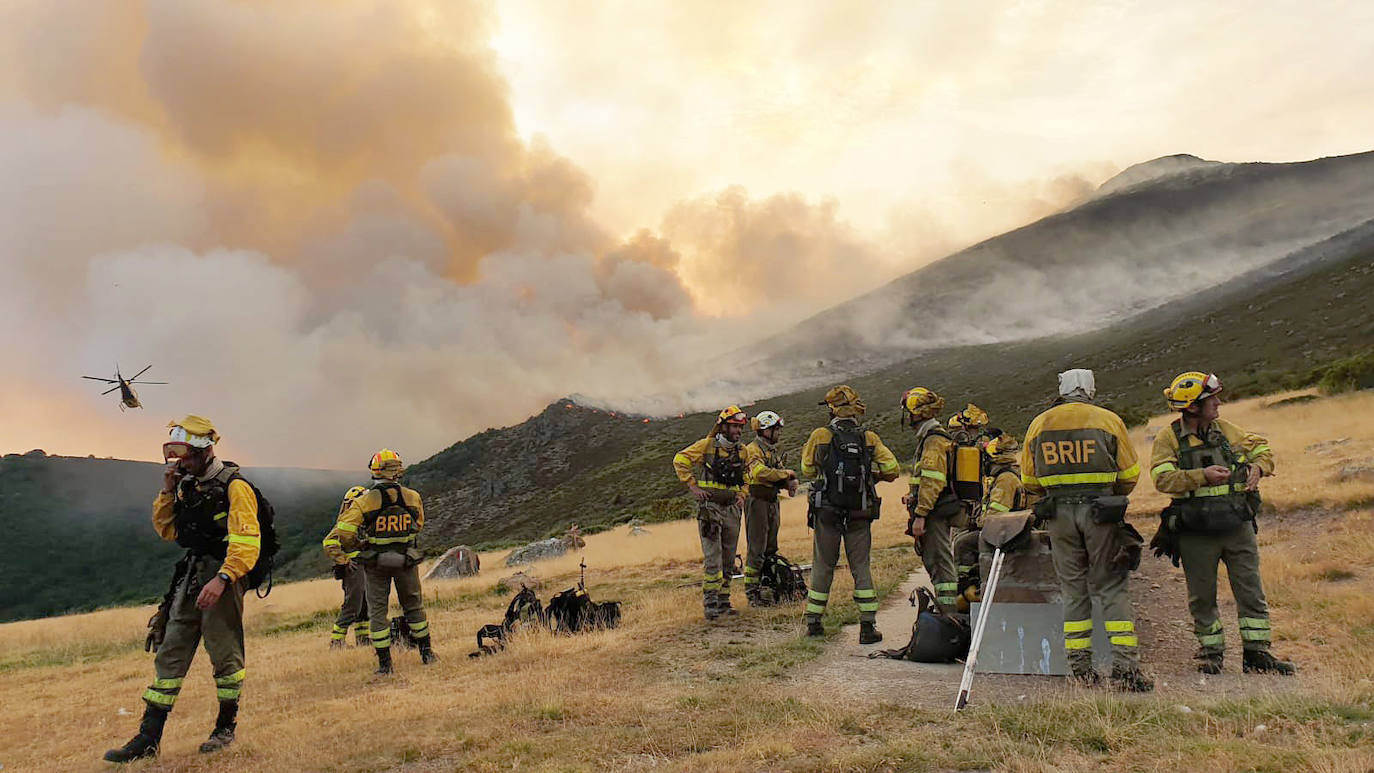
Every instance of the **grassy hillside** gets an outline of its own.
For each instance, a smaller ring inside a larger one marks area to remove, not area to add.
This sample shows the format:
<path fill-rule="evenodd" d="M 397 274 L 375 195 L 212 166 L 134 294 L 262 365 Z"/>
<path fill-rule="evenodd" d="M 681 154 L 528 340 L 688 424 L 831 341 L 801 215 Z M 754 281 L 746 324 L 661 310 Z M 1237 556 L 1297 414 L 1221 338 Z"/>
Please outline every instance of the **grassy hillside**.
<path fill-rule="evenodd" d="M 0 528 L 14 548 L 0 564 L 0 621 L 49 615 L 116 604 L 134 603 L 161 596 L 181 549 L 156 537 L 150 526 L 150 504 L 161 485 L 162 465 L 141 462 L 30 455 L 9 455 L 0 460 Z M 290 578 L 317 574 L 327 568 L 318 544 L 337 510 L 338 500 L 355 476 L 329 471 L 250 469 L 244 472 L 274 505 L 282 548 L 278 558 L 277 577 Z"/>
<path fill-rule="evenodd" d="M 1253 394 L 1315 383 L 1333 362 L 1374 350 L 1374 321 L 1362 300 L 1374 296 L 1374 229 L 1367 226 L 1295 254 L 1281 266 L 1251 271 L 1217 287 L 1110 326 L 1072 336 L 938 350 L 847 380 L 865 397 L 870 409 L 868 420 L 904 461 L 914 453 L 910 432 L 900 430 L 897 399 L 906 388 L 921 383 L 946 395 L 950 414 L 969 400 L 991 411 L 994 424 L 1019 434 L 1056 393 L 1056 373 L 1072 366 L 1095 368 L 1101 400 L 1136 424 L 1160 408 L 1160 392 L 1174 374 L 1191 369 L 1209 369 L 1220 373 L 1231 395 Z M 561 402 L 522 425 L 474 436 L 411 468 L 408 480 L 427 496 L 430 545 L 507 543 L 556 533 L 573 521 L 593 529 L 637 517 L 655 521 L 691 512 L 669 467 L 672 454 L 710 429 L 709 413 L 649 422 Z M 778 410 L 789 422 L 785 442 L 794 457 L 809 430 L 825 421 L 825 410 L 816 405 L 825 390 L 821 387 L 761 401 L 754 408 Z M 969 313 L 989 315 L 981 306 Z"/>
<path fill-rule="evenodd" d="M 1071 687 L 1062 680 L 979 675 L 969 710 L 955 715 L 949 708 L 958 669 L 852 658 L 855 613 L 846 571 L 837 574 L 824 642 L 804 638 L 799 607 L 745 611 L 737 618 L 710 626 L 701 621 L 698 588 L 681 586 L 700 575 L 699 548 L 692 523 L 653 525 L 649 535 L 631 538 L 624 529 L 591 537 L 585 551 L 592 597 L 625 601 L 623 628 L 576 637 L 520 636 L 500 656 L 466 659 L 477 626 L 500 619 L 509 595 L 494 590 L 496 553 L 484 556 L 481 576 L 425 584 L 440 663 L 425 669 L 412 652 L 399 653 L 395 678 L 372 679 L 373 658 L 368 650 L 327 651 L 328 630 L 340 593 L 327 579 L 294 583 L 247 605 L 248 679 L 235 747 L 206 758 L 194 752 L 213 722 L 215 703 L 209 663 L 199 655 L 168 726 L 161 760 L 138 767 L 146 771 L 555 770 L 1010 770 L 1014 771 L 1185 770 L 1363 773 L 1374 767 L 1374 571 L 1374 481 L 1342 477 L 1342 469 L 1374 459 L 1374 392 L 1304 402 L 1272 398 L 1225 406 L 1226 416 L 1268 435 L 1275 450 L 1279 475 L 1266 481 L 1260 541 L 1278 652 L 1298 662 L 1295 679 L 1241 675 L 1232 610 L 1224 617 L 1231 651 L 1226 674 L 1201 680 L 1173 641 L 1191 639 L 1179 570 L 1149 556 L 1142 568 L 1173 594 L 1167 606 L 1140 606 L 1142 659 L 1159 684 L 1154 695 L 1132 696 Z M 100 753 L 133 734 L 152 659 L 140 649 L 148 606 L 0 625 L 0 726 L 0 764 L 14 770 L 98 770 Z M 875 530 L 877 578 L 886 611 L 910 609 L 894 590 L 914 563 L 894 495 L 887 494 L 888 511 Z M 808 541 L 798 500 L 784 500 L 782 551 L 794 557 L 806 556 Z M 548 594 L 575 581 L 579 555 L 537 565 Z M 356 718 L 362 705 L 390 729 L 357 741 Z M 1132 516 L 1148 536 L 1155 502 L 1148 492 L 1136 500 Z M 900 626 L 888 626 L 886 646 L 903 643 Z M 826 668 L 839 668 L 842 682 L 817 680 Z M 1134 434 L 1142 453 L 1150 438 L 1143 428 Z M 1155 592 L 1137 576 L 1136 591 Z"/>

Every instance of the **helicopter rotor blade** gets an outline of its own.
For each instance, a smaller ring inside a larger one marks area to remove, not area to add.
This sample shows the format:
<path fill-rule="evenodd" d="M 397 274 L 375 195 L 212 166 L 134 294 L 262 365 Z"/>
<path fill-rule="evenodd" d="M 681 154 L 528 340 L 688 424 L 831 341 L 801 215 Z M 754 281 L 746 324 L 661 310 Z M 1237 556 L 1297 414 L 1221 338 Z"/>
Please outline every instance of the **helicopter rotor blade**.
<path fill-rule="evenodd" d="M 101 393 L 101 396 L 107 395 L 120 389 L 121 387 L 117 385 L 106 391 Z"/>
<path fill-rule="evenodd" d="M 131 384 L 146 385 L 150 384 L 165 385 L 170 382 L 163 382 L 141 381 L 135 381 L 131 380 L 127 383 Z"/>
<path fill-rule="evenodd" d="M 128 381 L 132 382 L 144 373 L 151 368 L 151 364 L 150 364 L 130 378 L 129 377 Z"/>
<path fill-rule="evenodd" d="M 110 379 L 96 377 L 86 376 L 84 375 L 80 378 L 86 379 L 100 381 L 107 383 L 118 383 L 117 381 Z"/>

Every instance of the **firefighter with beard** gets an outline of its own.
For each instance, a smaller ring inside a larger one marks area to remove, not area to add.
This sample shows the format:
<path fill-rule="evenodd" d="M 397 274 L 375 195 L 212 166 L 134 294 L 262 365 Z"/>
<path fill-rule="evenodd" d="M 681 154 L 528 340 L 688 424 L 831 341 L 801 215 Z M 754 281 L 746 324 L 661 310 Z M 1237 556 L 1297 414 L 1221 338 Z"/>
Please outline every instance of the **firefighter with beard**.
<path fill-rule="evenodd" d="M 1181 559 L 1189 594 L 1189 607 L 1199 645 L 1196 658 L 1200 672 L 1215 675 L 1223 670 L 1224 636 L 1217 606 L 1218 565 L 1224 562 L 1237 609 L 1245 673 L 1294 674 L 1293 664 L 1276 659 L 1270 652 L 1271 626 L 1259 568 L 1256 516 L 1259 508 L 1258 484 L 1262 477 L 1273 474 L 1274 460 L 1266 439 L 1219 418 L 1221 383 L 1213 373 L 1189 372 L 1178 375 L 1164 392 L 1170 406 L 1182 415 L 1155 436 L 1150 470 L 1156 489 L 1174 498 L 1162 517 L 1161 529 L 1151 544 L 1159 555 L 1168 554 L 1177 562 Z"/>
<path fill-rule="evenodd" d="M 392 584 L 424 665 L 430 665 L 439 659 L 432 649 L 431 634 L 424 606 L 418 566 L 422 557 L 417 544 L 418 535 L 424 525 L 423 505 L 419 493 L 398 483 L 404 472 L 401 456 L 391 449 L 381 449 L 368 462 L 374 485 L 351 501 L 340 516 L 329 538 L 340 540 L 343 551 L 359 550 L 358 559 L 365 573 L 365 592 L 369 613 L 370 636 L 378 661 L 377 675 L 392 674 L 391 637 L 388 611 Z"/>
<path fill-rule="evenodd" d="M 757 437 L 745 449 L 746 481 L 748 492 L 744 518 L 747 548 L 743 576 L 746 594 L 750 606 L 766 606 L 760 587 L 760 573 L 766 556 L 777 555 L 780 523 L 779 493 L 786 490 L 789 496 L 795 496 L 798 489 L 797 473 L 786 467 L 786 455 L 779 445 L 784 422 L 781 416 L 772 411 L 762 411 L 750 421 Z"/>
<path fill-rule="evenodd" d="M 731 605 L 729 585 L 737 551 L 745 494 L 746 475 L 745 452 L 741 439 L 748 417 L 737 405 L 731 405 L 719 413 L 709 435 L 681 450 L 673 458 L 673 470 L 698 503 L 697 521 L 703 556 L 703 607 L 706 620 L 714 620 L 723 615 L 738 614 Z"/>
<path fill-rule="evenodd" d="M 170 461 L 152 509 L 153 528 L 162 539 L 175 542 L 189 551 L 177 568 L 164 619 L 162 607 L 154 620 L 165 622 L 165 629 L 153 624 L 148 644 L 155 652 L 156 678 L 143 694 L 145 709 L 138 733 L 125 746 L 105 752 L 105 761 L 124 763 L 157 755 L 166 720 L 176 702 L 198 645 L 202 643 L 212 663 L 219 709 L 213 731 L 199 749 L 203 753 L 218 751 L 234 741 L 240 694 L 246 674 L 243 621 L 244 578 L 257 563 L 261 548 L 259 517 L 260 495 L 233 464 L 220 461 L 213 450 L 220 437 L 209 419 L 192 415 L 170 425 L 170 437 L 163 447 L 164 457 Z"/>
<path fill-rule="evenodd" d="M 808 636 L 823 636 L 822 620 L 842 542 L 854 585 L 853 598 L 859 610 L 861 644 L 873 644 L 883 639 L 876 627 L 876 615 L 879 605 L 870 567 L 872 521 L 879 515 L 880 500 L 876 497 L 876 481 L 893 481 L 899 476 L 899 463 L 877 434 L 859 424 L 865 413 L 865 404 L 851 387 L 842 384 L 829 390 L 820 404 L 829 407 L 830 422 L 812 432 L 802 450 L 802 475 L 812 482 L 808 523 L 814 530 L 812 575 L 805 612 Z"/>
<path fill-rule="evenodd" d="M 323 539 L 322 546 L 325 554 L 333 563 L 334 578 L 340 580 L 344 596 L 338 617 L 331 631 L 330 648 L 344 648 L 349 626 L 355 626 L 355 646 L 362 646 L 370 642 L 370 626 L 365 589 L 366 581 L 364 571 L 356 560 L 360 551 L 356 550 L 345 552 L 338 537 L 332 534 Z M 368 488 L 361 486 L 352 486 L 345 494 L 338 514 L 341 515 L 352 501 L 366 492 Z"/>
<path fill-rule="evenodd" d="M 914 546 L 932 582 L 937 602 L 948 609 L 955 609 L 959 590 L 958 573 L 952 545 L 952 529 L 968 523 L 964 505 L 951 486 L 951 458 L 955 443 L 948 430 L 943 427 L 937 417 L 945 402 L 943 397 L 929 389 L 917 386 L 904 393 L 900 403 L 906 422 L 917 433 L 917 449 L 909 494 L 902 499 L 909 512 L 907 534 L 913 538 Z"/>
<path fill-rule="evenodd" d="M 1123 420 L 1113 412 L 1094 404 L 1095 380 L 1091 370 L 1072 369 L 1059 374 L 1059 396 L 1054 405 L 1033 420 L 1025 436 L 1021 462 L 1022 481 L 1028 493 L 1046 497 L 1037 510 L 1044 515 L 1052 546 L 1051 553 L 1062 594 L 1066 656 L 1074 679 L 1088 685 L 1101 681 L 1092 664 L 1093 601 L 1099 603 L 1113 655 L 1111 686 L 1126 691 L 1149 692 L 1155 684 L 1140 671 L 1137 638 L 1129 589 L 1129 572 L 1139 565 L 1141 537 L 1124 519 L 1128 495 L 1137 484 L 1140 468 Z"/>

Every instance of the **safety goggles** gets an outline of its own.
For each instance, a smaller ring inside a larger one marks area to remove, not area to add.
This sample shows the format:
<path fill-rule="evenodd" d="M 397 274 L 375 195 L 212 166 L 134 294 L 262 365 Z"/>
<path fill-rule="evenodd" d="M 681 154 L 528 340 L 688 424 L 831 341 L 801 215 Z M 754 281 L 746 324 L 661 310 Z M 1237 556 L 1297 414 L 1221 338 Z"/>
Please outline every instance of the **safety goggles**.
<path fill-rule="evenodd" d="M 163 444 L 163 457 L 165 461 L 179 460 L 189 457 L 193 453 L 193 449 L 188 443 L 181 441 L 170 441 Z"/>
<path fill-rule="evenodd" d="M 748 418 L 746 414 L 742 412 L 731 415 L 723 420 L 725 424 L 745 424 L 748 422 Z"/>

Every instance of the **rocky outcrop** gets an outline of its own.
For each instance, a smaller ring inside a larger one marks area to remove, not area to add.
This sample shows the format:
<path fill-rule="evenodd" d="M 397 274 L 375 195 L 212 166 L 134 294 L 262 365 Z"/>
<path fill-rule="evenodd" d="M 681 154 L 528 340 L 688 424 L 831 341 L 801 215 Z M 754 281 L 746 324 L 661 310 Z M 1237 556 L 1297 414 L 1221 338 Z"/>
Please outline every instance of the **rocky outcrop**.
<path fill-rule="evenodd" d="M 456 578 L 477 575 L 480 571 L 480 559 L 476 552 L 468 546 L 455 546 L 444 553 L 424 576 L 424 580 Z"/>

